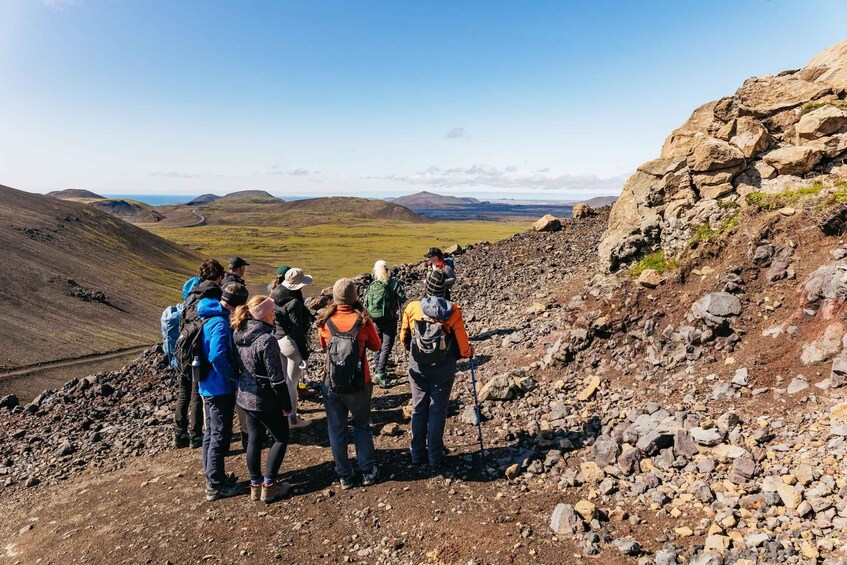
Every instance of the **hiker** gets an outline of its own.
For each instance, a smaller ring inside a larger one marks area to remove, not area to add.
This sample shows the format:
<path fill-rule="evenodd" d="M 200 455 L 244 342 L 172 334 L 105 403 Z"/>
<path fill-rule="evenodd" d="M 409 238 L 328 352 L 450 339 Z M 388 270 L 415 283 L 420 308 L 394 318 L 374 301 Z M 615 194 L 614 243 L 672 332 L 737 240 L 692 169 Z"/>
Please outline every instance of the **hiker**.
<path fill-rule="evenodd" d="M 428 272 L 436 271 L 440 271 L 444 273 L 444 282 L 446 290 L 443 298 L 449 301 L 452 288 L 456 281 L 456 275 L 453 266 L 446 260 L 443 252 L 438 248 L 433 247 L 429 249 L 425 255 L 429 262 Z"/>
<path fill-rule="evenodd" d="M 229 268 L 223 279 L 222 286 L 231 283 L 237 283 L 245 286 L 244 276 L 246 271 L 246 267 L 250 265 L 246 260 L 240 257 L 232 257 L 229 261 Z"/>
<path fill-rule="evenodd" d="M 426 296 L 423 300 L 410 302 L 404 310 L 400 335 L 401 342 L 409 353 L 409 382 L 411 387 L 413 408 L 411 422 L 411 458 L 413 464 L 420 465 L 428 461 L 431 466 L 438 467 L 443 463 L 445 452 L 443 439 L 449 399 L 457 368 L 457 358 L 472 358 L 473 352 L 469 344 L 460 306 L 445 300 L 447 288 L 444 271 L 434 270 L 428 274 L 425 282 Z"/>
<path fill-rule="evenodd" d="M 381 342 L 381 348 L 376 357 L 374 382 L 384 388 L 388 386 L 390 377 L 387 368 L 388 361 L 394 345 L 398 329 L 399 311 L 406 299 L 406 294 L 403 284 L 389 272 L 387 262 L 380 260 L 375 263 L 373 270 L 373 280 L 366 291 L 365 306 L 376 327 L 377 334 Z"/>
<path fill-rule="evenodd" d="M 354 487 L 355 473 L 348 457 L 347 425 L 349 413 L 352 417 L 353 437 L 359 469 L 362 473 L 362 484 L 366 486 L 374 484 L 378 477 L 373 439 L 370 429 L 370 417 L 372 388 L 366 350 L 379 351 L 380 342 L 374 325 L 359 301 L 355 284 L 349 279 L 340 279 L 333 285 L 333 301 L 318 320 L 320 344 L 327 353 L 325 376 L 322 387 L 331 449 L 342 489 L 346 490 Z"/>
<path fill-rule="evenodd" d="M 192 377 L 190 366 L 191 360 L 186 359 L 183 368 L 178 367 L 178 360 L 174 359 L 174 365 L 178 372 L 177 379 L 177 399 L 174 411 L 174 448 L 201 448 L 203 439 L 203 410 L 197 382 Z M 179 332 L 183 330 L 187 321 L 197 316 L 197 304 L 204 298 L 219 300 L 221 296 L 220 283 L 224 275 L 224 267 L 214 259 L 206 259 L 198 268 L 199 276 L 190 279 L 183 285 L 183 302 L 179 320 Z"/>
<path fill-rule="evenodd" d="M 202 330 L 202 357 L 200 361 L 205 373 L 199 380 L 198 390 L 203 399 L 205 411 L 205 427 L 202 450 L 203 469 L 207 480 L 206 497 L 209 501 L 235 496 L 241 492 L 239 486 L 231 483 L 225 472 L 225 459 L 231 442 L 235 401 L 236 361 L 231 329 L 229 323 L 230 314 L 247 302 L 248 291 L 242 284 L 230 283 L 223 286 L 221 299 L 204 298 L 200 300 L 197 309 L 198 316 L 205 321 Z"/>
<path fill-rule="evenodd" d="M 239 368 L 236 402 L 244 411 L 250 439 L 245 453 L 250 477 L 250 500 L 255 501 L 260 500 L 268 504 L 286 495 L 290 489 L 290 484 L 279 480 L 278 473 L 286 452 L 289 436 L 287 416 L 291 411 L 290 397 L 280 357 L 279 347 L 274 336 L 274 301 L 267 296 L 256 296 L 249 299 L 246 305 L 239 306 L 231 317 L 230 324 L 234 332 L 234 340 L 238 353 L 237 361 Z M 261 469 L 262 442 L 266 429 L 274 440 L 268 452 L 264 475 Z"/>
<path fill-rule="evenodd" d="M 268 284 L 267 289 L 268 295 L 269 297 L 272 293 L 284 280 L 285 273 L 291 268 L 287 265 L 283 265 L 279 267 L 275 273 L 274 279 Z"/>
<path fill-rule="evenodd" d="M 288 424 L 291 430 L 306 428 L 312 424 L 311 420 L 298 416 L 298 388 L 302 378 L 304 363 L 309 357 L 308 335 L 313 318 L 303 301 L 302 289 L 312 283 L 312 277 L 305 274 L 301 268 L 291 268 L 286 271 L 283 282 L 275 288 L 272 296 L 275 307 L 275 335 L 278 341 L 282 364 L 289 389 L 292 409 Z"/>

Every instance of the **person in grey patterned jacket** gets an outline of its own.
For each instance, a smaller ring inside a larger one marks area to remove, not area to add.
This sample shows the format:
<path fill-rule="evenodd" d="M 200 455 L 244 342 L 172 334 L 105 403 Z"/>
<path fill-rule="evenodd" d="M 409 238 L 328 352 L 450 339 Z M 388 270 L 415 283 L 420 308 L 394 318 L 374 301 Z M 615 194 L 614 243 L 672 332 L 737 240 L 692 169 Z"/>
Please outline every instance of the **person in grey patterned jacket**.
<path fill-rule="evenodd" d="M 246 451 L 247 463 L 251 484 L 251 500 L 260 500 L 269 503 L 286 495 L 290 489 L 289 483 L 279 481 L 278 475 L 289 441 L 288 416 L 292 410 L 285 374 L 281 363 L 279 346 L 274 334 L 274 301 L 264 295 L 250 298 L 246 305 L 237 308 L 231 319 L 238 356 L 239 374 L 236 402 L 245 412 L 249 438 Z M 261 470 L 261 454 L 263 433 L 266 428 L 274 440 L 268 454 L 264 475 Z"/>

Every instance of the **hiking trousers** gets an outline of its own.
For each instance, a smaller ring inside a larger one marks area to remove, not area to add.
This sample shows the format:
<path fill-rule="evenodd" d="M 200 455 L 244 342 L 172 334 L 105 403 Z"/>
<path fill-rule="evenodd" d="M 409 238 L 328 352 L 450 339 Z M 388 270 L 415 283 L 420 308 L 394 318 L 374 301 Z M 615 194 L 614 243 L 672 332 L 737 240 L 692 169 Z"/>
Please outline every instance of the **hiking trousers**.
<path fill-rule="evenodd" d="M 398 330 L 398 320 L 393 318 L 387 318 L 383 319 L 374 319 L 377 334 L 381 342 L 380 351 L 376 353 L 375 373 L 383 375 L 386 373 L 387 366 L 396 338 Z"/>
<path fill-rule="evenodd" d="M 191 439 L 202 437 L 203 433 L 202 429 L 203 421 L 203 407 L 201 398 L 198 389 L 198 382 L 189 377 L 179 376 L 176 381 L 178 387 L 174 418 L 174 427 L 176 434 L 181 435 L 187 433 Z"/>
<path fill-rule="evenodd" d="M 300 368 L 300 364 L 303 360 L 296 343 L 290 336 L 286 336 L 278 340 L 279 345 L 283 371 L 286 377 L 292 409 L 292 416 L 297 416 L 298 396 L 298 386 L 301 380 L 303 372 Z"/>
<path fill-rule="evenodd" d="M 445 454 L 443 438 L 446 422 L 449 401 L 455 374 L 432 376 L 426 376 L 416 371 L 409 371 L 409 378 L 413 405 L 411 421 L 411 456 L 414 462 L 422 462 L 426 458 L 432 464 L 437 464 L 442 460 Z"/>
<path fill-rule="evenodd" d="M 289 432 L 288 419 L 282 414 L 282 410 L 251 411 L 244 409 L 249 436 L 246 457 L 248 470 L 252 484 L 259 484 L 264 479 L 269 484 L 277 480 L 278 474 L 286 452 L 289 440 Z M 265 435 L 265 429 L 274 438 L 267 455 L 264 477 L 261 470 L 261 456 L 263 439 Z"/>
<path fill-rule="evenodd" d="M 202 447 L 202 463 L 207 482 L 210 487 L 216 490 L 226 486 L 225 458 L 228 453 L 232 435 L 233 417 L 235 405 L 235 394 L 227 394 L 217 396 L 203 397 L 205 412 L 205 428 Z"/>
<path fill-rule="evenodd" d="M 339 394 L 330 391 L 325 381 L 322 387 L 330 443 L 337 473 L 339 477 L 351 477 L 353 473 L 353 468 L 348 455 L 348 414 L 352 417 L 353 439 L 355 445 L 357 462 L 361 472 L 369 473 L 375 470 L 375 449 L 372 434 L 370 428 L 370 420 L 371 400 L 373 387 L 370 383 L 361 391 L 349 394 Z"/>

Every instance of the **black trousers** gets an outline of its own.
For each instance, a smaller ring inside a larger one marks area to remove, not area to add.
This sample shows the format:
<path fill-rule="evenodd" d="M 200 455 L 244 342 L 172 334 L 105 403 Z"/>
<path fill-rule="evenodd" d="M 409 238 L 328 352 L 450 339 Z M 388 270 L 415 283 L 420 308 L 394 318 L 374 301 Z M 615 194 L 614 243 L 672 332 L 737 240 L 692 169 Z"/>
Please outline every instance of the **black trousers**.
<path fill-rule="evenodd" d="M 382 374 L 385 372 L 395 341 L 398 330 L 398 320 L 391 318 L 374 320 L 378 336 L 381 341 L 381 350 L 376 354 L 375 373 Z"/>
<path fill-rule="evenodd" d="M 288 419 L 283 415 L 281 410 L 254 411 L 244 410 L 249 439 L 246 451 L 247 466 L 251 482 L 256 485 L 261 482 L 263 478 L 261 467 L 261 456 L 263 439 L 267 430 L 273 438 L 268 454 L 264 474 L 264 478 L 266 482 L 276 481 L 289 441 L 289 430 Z"/>
<path fill-rule="evenodd" d="M 198 383 L 189 377 L 179 376 L 177 379 L 178 393 L 174 417 L 174 428 L 176 433 L 181 434 L 187 433 L 192 438 L 200 438 L 203 434 L 203 407 L 201 398 L 198 389 Z"/>

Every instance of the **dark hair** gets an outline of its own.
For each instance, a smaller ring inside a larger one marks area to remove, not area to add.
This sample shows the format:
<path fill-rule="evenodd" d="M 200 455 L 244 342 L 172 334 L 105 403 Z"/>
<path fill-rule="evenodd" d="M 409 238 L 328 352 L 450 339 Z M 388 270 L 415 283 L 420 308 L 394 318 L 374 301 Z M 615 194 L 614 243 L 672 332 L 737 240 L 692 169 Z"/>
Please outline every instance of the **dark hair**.
<path fill-rule="evenodd" d="M 339 304 L 331 303 L 317 319 L 317 324 L 319 327 L 323 327 L 328 319 L 332 317 L 337 311 Z M 361 303 L 358 301 L 351 305 L 352 309 L 357 312 L 363 324 L 364 324 L 371 320 L 369 315 Z"/>
<path fill-rule="evenodd" d="M 199 269 L 199 275 L 202 280 L 210 280 L 212 281 L 223 277 L 225 273 L 223 266 L 215 259 L 207 259 L 200 264 Z"/>

